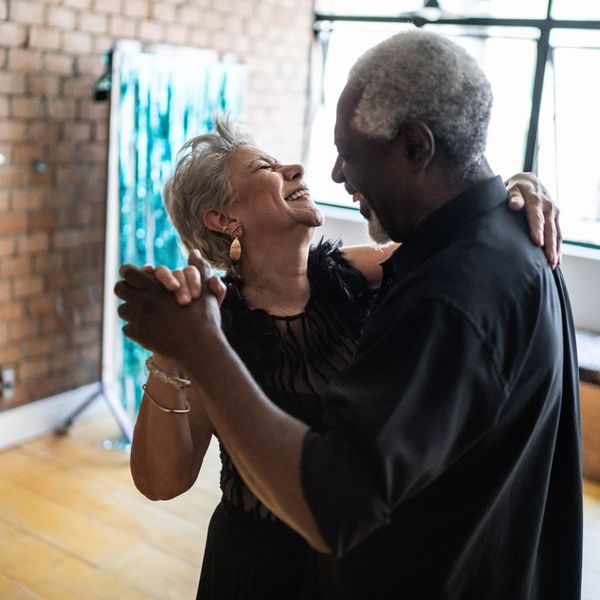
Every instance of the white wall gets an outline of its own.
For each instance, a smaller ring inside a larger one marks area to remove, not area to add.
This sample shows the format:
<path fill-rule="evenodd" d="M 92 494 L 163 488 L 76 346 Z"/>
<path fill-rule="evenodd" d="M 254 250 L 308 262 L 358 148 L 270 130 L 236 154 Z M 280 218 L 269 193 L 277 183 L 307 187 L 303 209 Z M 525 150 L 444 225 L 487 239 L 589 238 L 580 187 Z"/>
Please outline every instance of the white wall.
<path fill-rule="evenodd" d="M 575 323 L 577 328 L 600 332 L 600 251 L 586 250 L 564 244 L 561 268 L 566 279 L 570 295 Z M 322 234 L 325 238 L 335 239 L 341 237 L 345 245 L 361 244 L 369 242 L 365 223 L 359 215 L 347 210 L 326 207 L 323 211 L 326 218 L 325 224 L 317 230 L 316 235 L 317 240 Z"/>

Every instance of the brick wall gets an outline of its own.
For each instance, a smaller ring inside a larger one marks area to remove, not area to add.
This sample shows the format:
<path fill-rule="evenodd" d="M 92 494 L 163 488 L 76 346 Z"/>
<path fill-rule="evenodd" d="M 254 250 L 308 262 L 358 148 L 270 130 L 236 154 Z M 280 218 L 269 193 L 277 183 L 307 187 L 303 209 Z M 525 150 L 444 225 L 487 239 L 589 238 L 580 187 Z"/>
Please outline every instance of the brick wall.
<path fill-rule="evenodd" d="M 245 61 L 250 72 L 246 121 L 266 149 L 283 160 L 299 159 L 302 142 L 312 11 L 312 0 L 0 0 L 0 366 L 16 369 L 15 398 L 0 401 L 0 411 L 98 380 L 100 372 L 100 338 L 105 204 L 108 103 L 93 103 L 90 88 L 102 71 L 101 53 L 121 38 L 213 49 Z"/>

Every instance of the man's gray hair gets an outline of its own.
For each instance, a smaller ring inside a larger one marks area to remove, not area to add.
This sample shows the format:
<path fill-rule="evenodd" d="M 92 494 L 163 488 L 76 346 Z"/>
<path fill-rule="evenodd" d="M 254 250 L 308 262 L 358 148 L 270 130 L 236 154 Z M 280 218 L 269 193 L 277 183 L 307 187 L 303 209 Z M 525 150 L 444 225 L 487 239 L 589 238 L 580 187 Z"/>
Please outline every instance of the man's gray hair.
<path fill-rule="evenodd" d="M 348 85 L 362 91 L 352 123 L 361 132 L 374 137 L 392 139 L 398 134 L 401 124 L 410 119 L 418 119 L 427 124 L 445 155 L 461 178 L 468 178 L 483 162 L 492 103 L 491 85 L 473 57 L 455 43 L 444 37 L 427 31 L 415 30 L 395 35 L 374 47 L 361 56 L 350 72 Z"/>
<path fill-rule="evenodd" d="M 166 207 L 184 246 L 188 251 L 195 248 L 200 250 L 204 258 L 216 268 L 230 270 L 232 266 L 229 256 L 230 237 L 224 233 L 212 231 L 204 225 L 203 216 L 209 210 L 225 211 L 236 200 L 230 185 L 230 172 L 228 166 L 228 158 L 235 149 L 243 145 L 255 145 L 252 137 L 228 116 L 220 115 L 215 120 L 215 128 L 212 132 L 192 138 L 179 151 L 175 170 L 163 187 L 163 196 Z"/>

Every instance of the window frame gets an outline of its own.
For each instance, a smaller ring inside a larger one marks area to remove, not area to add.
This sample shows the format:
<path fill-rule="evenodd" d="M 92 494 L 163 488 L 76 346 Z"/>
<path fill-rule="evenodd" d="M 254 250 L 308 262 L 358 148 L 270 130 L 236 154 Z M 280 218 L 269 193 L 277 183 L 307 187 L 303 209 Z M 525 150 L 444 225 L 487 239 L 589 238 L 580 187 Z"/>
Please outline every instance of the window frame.
<path fill-rule="evenodd" d="M 313 32 L 317 37 L 322 29 L 336 22 L 381 23 L 410 23 L 422 29 L 428 25 L 457 25 L 467 27 L 490 27 L 495 26 L 511 28 L 529 28 L 538 29 L 537 52 L 531 97 L 531 109 L 522 168 L 523 172 L 537 172 L 536 153 L 541 107 L 546 69 L 550 51 L 550 36 L 553 31 L 572 29 L 600 31 L 600 20 L 572 20 L 552 18 L 553 0 L 548 0 L 545 19 L 487 17 L 441 17 L 437 19 L 431 19 L 418 13 L 412 13 L 396 16 L 334 14 L 314 11 Z M 566 239 L 566 243 L 579 247 L 600 250 L 600 240 L 597 244 Z M 351 207 L 338 207 L 347 211 L 356 210 Z M 324 202 L 324 206 L 334 206 Z"/>

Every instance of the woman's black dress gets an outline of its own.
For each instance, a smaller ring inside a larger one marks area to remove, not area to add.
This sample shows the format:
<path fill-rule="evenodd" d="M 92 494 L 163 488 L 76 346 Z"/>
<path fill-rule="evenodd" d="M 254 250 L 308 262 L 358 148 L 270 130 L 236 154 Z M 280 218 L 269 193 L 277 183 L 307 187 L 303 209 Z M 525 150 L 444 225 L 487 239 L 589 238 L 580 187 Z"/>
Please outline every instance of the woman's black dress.
<path fill-rule="evenodd" d="M 228 292 L 222 308 L 223 328 L 231 344 L 269 398 L 282 409 L 318 431 L 322 406 L 320 392 L 334 375 L 348 364 L 353 355 L 374 295 L 363 275 L 350 265 L 336 245 L 323 241 L 309 253 L 308 274 L 311 287 L 311 298 L 302 314 L 284 317 L 272 316 L 262 310 L 248 308 L 241 295 L 242 282 L 227 278 Z M 302 538 L 273 515 L 246 487 L 225 449 L 221 444 L 221 486 L 223 496 L 210 521 L 197 598 L 201 600 L 299 600 L 320 598 L 317 555 Z"/>

